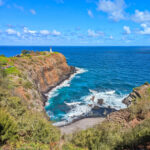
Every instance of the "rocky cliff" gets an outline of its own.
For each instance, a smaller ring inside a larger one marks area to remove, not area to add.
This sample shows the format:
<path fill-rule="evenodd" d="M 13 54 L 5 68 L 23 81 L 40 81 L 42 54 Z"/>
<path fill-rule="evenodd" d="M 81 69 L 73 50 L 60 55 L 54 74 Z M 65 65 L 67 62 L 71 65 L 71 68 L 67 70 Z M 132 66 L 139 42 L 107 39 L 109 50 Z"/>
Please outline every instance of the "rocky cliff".
<path fill-rule="evenodd" d="M 14 66 L 21 72 L 22 76 L 20 80 L 22 80 L 30 83 L 27 84 L 28 87 L 31 83 L 32 84 L 32 88 L 26 88 L 21 85 L 25 85 L 24 84 L 20 84 L 20 86 L 16 88 L 16 94 L 25 99 L 27 100 L 25 101 L 29 101 L 32 103 L 29 106 L 33 105 L 34 107 L 32 108 L 36 108 L 40 110 L 43 110 L 43 103 L 44 105 L 47 99 L 45 95 L 45 93 L 46 93 L 59 84 L 68 78 L 75 72 L 75 68 L 67 64 L 66 59 L 62 54 L 55 52 L 50 54 L 48 52 L 43 55 L 43 54 L 34 55 L 30 54 L 29 56 L 21 57 L 14 59 Z M 19 80 L 17 79 L 16 83 Z"/>
<path fill-rule="evenodd" d="M 114 112 L 107 116 L 107 120 L 113 122 L 119 122 L 117 123 L 121 124 L 126 127 L 133 127 L 138 124 L 139 124 L 144 120 L 148 118 L 150 118 L 150 84 L 148 83 L 146 83 L 142 85 L 133 89 L 133 90 L 124 100 L 123 98 L 123 103 L 127 105 L 128 107 L 128 108 Z"/>
<path fill-rule="evenodd" d="M 31 149 L 37 149 L 46 150 L 53 149 L 58 149 L 58 146 L 60 138 L 60 132 L 57 128 L 52 125 L 52 123 L 47 116 L 44 110 L 43 99 L 43 93 L 62 81 L 66 78 L 68 78 L 71 73 L 73 73 L 73 67 L 68 66 L 65 57 L 61 54 L 57 53 L 39 52 L 34 52 L 30 53 L 25 50 L 23 51 L 28 53 L 23 53 L 14 57 L 10 57 L 0 56 L 0 149 L 2 150 Z"/>
<path fill-rule="evenodd" d="M 134 88 L 132 92 L 130 93 L 128 97 L 125 98 L 122 102 L 128 106 L 134 103 L 136 103 L 137 100 L 140 99 L 138 100 L 142 99 L 149 98 L 145 96 L 149 96 L 148 92 L 147 94 L 148 90 L 149 88 L 150 90 L 150 84 L 149 83 L 145 83 L 145 84 L 139 87 Z"/>

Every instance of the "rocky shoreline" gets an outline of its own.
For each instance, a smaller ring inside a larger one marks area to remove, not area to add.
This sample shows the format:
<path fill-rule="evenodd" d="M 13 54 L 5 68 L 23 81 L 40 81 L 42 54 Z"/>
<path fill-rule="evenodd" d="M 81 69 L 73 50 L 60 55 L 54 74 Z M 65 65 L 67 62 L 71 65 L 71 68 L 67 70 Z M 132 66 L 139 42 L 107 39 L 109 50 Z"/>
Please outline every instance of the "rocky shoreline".
<path fill-rule="evenodd" d="M 60 128 L 62 134 L 71 134 L 77 132 L 81 130 L 85 130 L 89 128 L 93 127 L 98 124 L 100 124 L 105 121 L 105 122 L 109 123 L 110 122 L 118 123 L 123 126 L 122 127 L 126 128 L 130 128 L 134 127 L 142 122 L 143 116 L 141 118 L 140 114 L 141 112 L 137 115 L 140 115 L 136 118 L 132 120 L 131 117 L 133 115 L 130 109 L 130 106 L 133 105 L 132 107 L 138 103 L 138 101 L 142 100 L 146 100 L 148 98 L 147 95 L 149 95 L 150 88 L 150 84 L 149 83 L 145 83 L 139 87 L 134 88 L 132 92 L 125 98 L 121 101 L 124 103 L 128 106 L 127 108 L 116 111 L 110 113 L 105 116 L 97 117 L 90 117 L 82 118 L 78 119 L 71 123 L 64 126 L 60 126 L 59 128 Z M 148 115 L 144 117 L 147 118 L 150 116 Z"/>
<path fill-rule="evenodd" d="M 75 74 L 77 70 L 76 69 L 75 67 L 71 66 L 69 67 L 71 68 L 69 73 L 70 74 L 68 74 L 64 76 L 63 75 L 63 79 L 62 77 L 61 80 L 54 86 L 47 87 L 49 88 L 45 91 L 43 92 L 41 92 L 42 98 L 43 96 L 43 102 L 45 107 L 46 102 L 48 101 L 48 97 L 47 94 L 56 87 L 63 83 L 64 81 L 69 79 L 71 76 L 71 75 Z"/>

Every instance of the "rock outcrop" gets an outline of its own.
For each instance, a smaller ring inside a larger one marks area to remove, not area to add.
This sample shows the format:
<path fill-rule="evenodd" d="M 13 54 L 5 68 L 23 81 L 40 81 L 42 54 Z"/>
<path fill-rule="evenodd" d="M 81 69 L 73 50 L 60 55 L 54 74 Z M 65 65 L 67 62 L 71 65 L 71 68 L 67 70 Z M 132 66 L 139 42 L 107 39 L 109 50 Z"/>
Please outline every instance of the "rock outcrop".
<path fill-rule="evenodd" d="M 104 104 L 104 99 L 98 99 L 98 102 L 96 102 L 100 105 Z"/>
<path fill-rule="evenodd" d="M 150 84 L 149 83 L 145 83 L 145 84 L 139 87 L 133 89 L 133 92 L 130 93 L 129 96 L 124 99 L 123 100 L 122 102 L 128 106 L 135 102 L 137 101 L 135 100 L 142 99 L 146 96 L 144 95 L 148 95 L 146 93 L 148 88 L 150 88 Z"/>
<path fill-rule="evenodd" d="M 133 89 L 133 92 L 130 93 L 129 96 L 124 99 L 123 102 L 124 103 L 128 106 L 130 106 L 128 108 L 113 112 L 108 115 L 107 116 L 106 120 L 110 122 L 113 122 L 118 123 L 126 128 L 134 127 L 138 124 L 142 123 L 143 120 L 147 118 L 150 118 L 149 116 L 150 112 L 150 102 L 149 104 L 150 96 L 150 85 L 149 83 L 145 83 L 139 87 Z"/>

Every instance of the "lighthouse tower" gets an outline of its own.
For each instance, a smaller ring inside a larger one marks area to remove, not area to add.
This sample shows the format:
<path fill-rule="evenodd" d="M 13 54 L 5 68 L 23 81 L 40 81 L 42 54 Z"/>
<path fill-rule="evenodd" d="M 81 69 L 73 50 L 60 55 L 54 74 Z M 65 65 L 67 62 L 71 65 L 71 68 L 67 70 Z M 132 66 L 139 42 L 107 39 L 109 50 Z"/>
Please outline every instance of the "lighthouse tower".
<path fill-rule="evenodd" d="M 52 48 L 50 48 L 50 53 L 53 53 Z"/>

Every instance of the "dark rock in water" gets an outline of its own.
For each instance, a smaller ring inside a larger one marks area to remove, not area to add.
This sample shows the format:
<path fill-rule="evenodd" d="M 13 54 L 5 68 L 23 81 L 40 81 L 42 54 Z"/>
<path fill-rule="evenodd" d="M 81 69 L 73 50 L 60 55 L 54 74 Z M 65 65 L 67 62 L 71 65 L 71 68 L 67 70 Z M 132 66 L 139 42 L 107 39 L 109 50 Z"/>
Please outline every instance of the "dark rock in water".
<path fill-rule="evenodd" d="M 111 109 L 111 106 L 108 106 L 108 109 Z"/>
<path fill-rule="evenodd" d="M 101 108 L 99 106 L 95 106 L 94 105 L 93 110 L 97 110 Z"/>
<path fill-rule="evenodd" d="M 92 104 L 88 104 L 89 108 L 90 107 L 94 106 Z"/>
<path fill-rule="evenodd" d="M 94 101 L 95 97 L 94 95 L 90 100 Z"/>
<path fill-rule="evenodd" d="M 123 103 L 128 106 L 131 105 L 132 100 L 133 100 L 130 96 L 129 94 L 129 96 L 123 99 L 122 103 Z"/>
<path fill-rule="evenodd" d="M 87 115 L 89 117 L 105 117 L 112 112 L 116 111 L 116 110 L 112 108 L 102 107 L 95 106 Z"/>
<path fill-rule="evenodd" d="M 104 104 L 104 100 L 102 99 L 98 99 L 98 102 L 96 102 L 100 105 Z"/>

